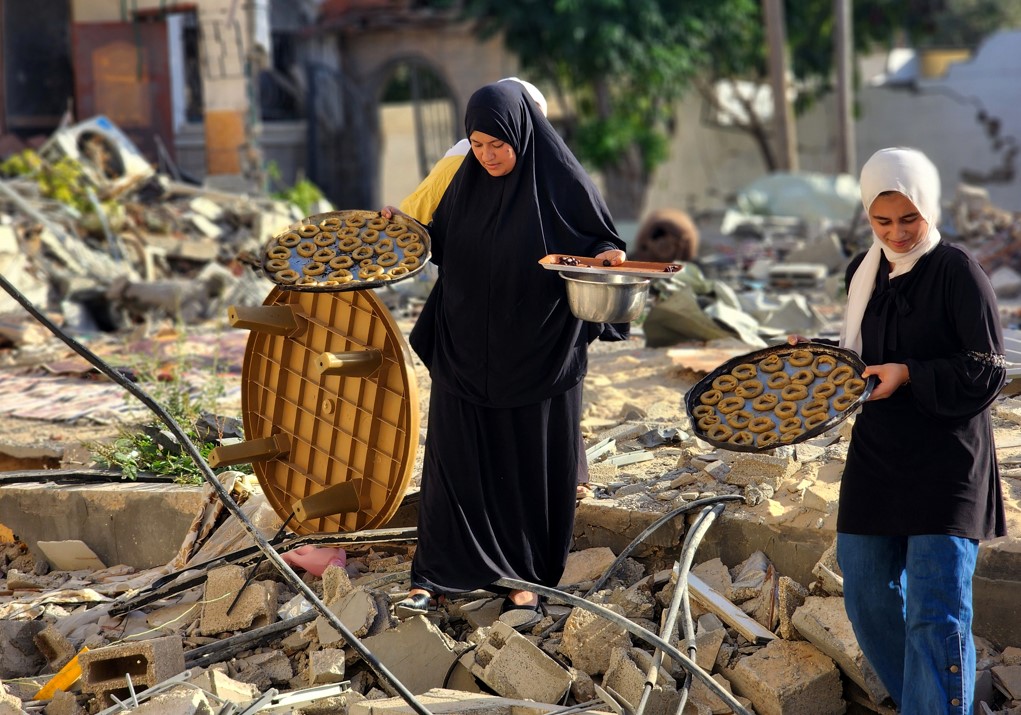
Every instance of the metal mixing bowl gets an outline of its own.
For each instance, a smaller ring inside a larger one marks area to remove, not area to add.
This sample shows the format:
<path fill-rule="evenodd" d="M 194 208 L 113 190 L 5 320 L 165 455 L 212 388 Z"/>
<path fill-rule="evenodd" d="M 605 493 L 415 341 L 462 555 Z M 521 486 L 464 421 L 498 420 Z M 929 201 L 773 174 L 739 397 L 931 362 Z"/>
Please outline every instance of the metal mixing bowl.
<path fill-rule="evenodd" d="M 590 322 L 621 323 L 630 322 L 640 315 L 646 303 L 651 279 L 619 274 L 598 273 L 582 274 L 571 272 L 564 272 L 560 274 L 566 283 L 568 302 L 572 312 L 576 317 Z"/>

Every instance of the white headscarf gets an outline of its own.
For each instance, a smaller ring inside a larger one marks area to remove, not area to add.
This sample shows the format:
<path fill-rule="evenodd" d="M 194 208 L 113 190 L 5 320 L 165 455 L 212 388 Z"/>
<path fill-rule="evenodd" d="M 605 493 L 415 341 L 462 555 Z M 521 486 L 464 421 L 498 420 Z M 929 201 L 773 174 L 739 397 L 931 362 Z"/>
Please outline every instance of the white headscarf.
<path fill-rule="evenodd" d="M 854 275 L 848 288 L 848 299 L 845 319 L 840 341 L 841 346 L 860 354 L 862 346 L 861 324 L 867 304 L 871 296 L 882 256 L 895 265 L 889 277 L 894 278 L 910 271 L 918 260 L 938 245 L 940 236 L 937 226 L 940 216 L 940 177 L 935 165 L 920 151 L 907 148 L 887 148 L 877 152 L 863 165 L 860 181 L 860 191 L 866 214 L 870 211 L 872 204 L 881 193 L 892 191 L 902 194 L 912 202 L 929 227 L 928 234 L 907 253 L 896 253 L 886 248 L 874 233 L 873 243 Z"/>

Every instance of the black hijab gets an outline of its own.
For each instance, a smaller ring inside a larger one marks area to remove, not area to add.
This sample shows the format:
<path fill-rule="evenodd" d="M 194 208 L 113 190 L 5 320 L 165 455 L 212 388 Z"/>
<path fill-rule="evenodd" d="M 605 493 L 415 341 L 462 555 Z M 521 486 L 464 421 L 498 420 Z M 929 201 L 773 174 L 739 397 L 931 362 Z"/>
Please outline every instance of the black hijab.
<path fill-rule="evenodd" d="M 594 183 L 547 120 L 518 83 L 501 82 L 478 89 L 468 102 L 465 125 L 468 137 L 477 130 L 509 143 L 516 153 L 515 167 L 505 176 L 492 177 L 469 151 L 438 206 L 430 228 L 433 260 L 440 268 L 438 280 L 411 335 L 412 346 L 430 369 L 434 383 L 476 404 L 504 407 L 534 403 L 571 388 L 585 376 L 587 343 L 607 327 L 584 324 L 570 313 L 560 273 L 542 268 L 537 261 L 551 253 L 591 256 L 625 246 L 618 236 L 608 210 Z"/>

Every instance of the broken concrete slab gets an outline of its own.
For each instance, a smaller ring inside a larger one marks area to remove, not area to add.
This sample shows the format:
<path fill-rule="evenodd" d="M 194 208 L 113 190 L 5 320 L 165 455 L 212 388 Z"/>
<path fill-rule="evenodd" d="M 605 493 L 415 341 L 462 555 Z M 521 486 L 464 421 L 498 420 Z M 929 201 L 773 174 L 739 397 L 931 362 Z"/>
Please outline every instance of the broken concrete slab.
<path fill-rule="evenodd" d="M 432 688 L 441 687 L 447 673 L 457 657 L 455 642 L 435 625 L 423 616 L 416 616 L 406 620 L 394 629 L 366 638 L 361 642 L 414 694 L 424 693 Z"/>
<path fill-rule="evenodd" d="M 570 660 L 573 666 L 586 672 L 591 676 L 604 673 L 609 666 L 611 654 L 614 648 L 630 648 L 632 643 L 630 633 L 621 626 L 583 609 L 574 608 L 564 626 L 561 650 Z M 618 606 L 610 604 L 605 607 L 619 614 L 622 609 Z"/>
<path fill-rule="evenodd" d="M 610 662 L 602 680 L 602 687 L 618 695 L 635 708 L 642 700 L 648 672 L 652 663 L 652 656 L 645 651 L 635 648 L 614 648 L 610 655 Z M 665 668 L 660 668 L 657 675 L 653 677 L 654 684 L 649 693 L 645 711 L 650 715 L 672 715 L 676 711 L 679 698 L 674 680 Z"/>
<path fill-rule="evenodd" d="M 253 581 L 244 589 L 230 614 L 226 613 L 246 580 L 246 572 L 241 566 L 229 565 L 209 571 L 205 587 L 199 630 L 202 635 L 213 635 L 250 627 L 257 628 L 271 624 L 277 620 L 277 605 L 278 583 L 271 581 Z"/>
<path fill-rule="evenodd" d="M 595 547 L 580 550 L 569 553 L 563 574 L 558 585 L 561 589 L 566 586 L 595 580 L 604 575 L 616 559 L 614 552 L 609 547 Z"/>
<path fill-rule="evenodd" d="M 6 620 L 0 620 L 0 642 L 3 646 L 0 650 L 0 678 L 18 678 L 35 674 L 44 661 L 44 656 L 35 645 L 34 638 L 45 629 L 45 624 L 36 621 Z"/>
<path fill-rule="evenodd" d="M 88 570 L 93 571 L 101 570 L 107 568 L 104 563 L 86 543 L 80 540 L 71 539 L 60 541 L 37 541 L 37 546 L 49 563 L 53 570 L 66 571 Z"/>
<path fill-rule="evenodd" d="M 718 662 L 718 670 L 731 684 L 736 693 L 749 699 L 759 715 L 842 715 L 846 710 L 839 671 L 834 662 L 810 643 L 775 640 L 752 654 L 736 660 L 733 664 Z"/>
<path fill-rule="evenodd" d="M 487 639 L 475 649 L 475 662 L 471 669 L 472 674 L 499 695 L 507 698 L 533 700 L 539 702 L 558 703 L 571 686 L 572 678 L 566 670 L 527 639 L 505 624 L 498 621 L 493 624 Z"/>
<path fill-rule="evenodd" d="M 493 695 L 469 693 L 439 688 L 435 688 L 421 694 L 418 700 L 428 710 L 435 715 L 548 715 L 560 709 L 559 705 L 538 703 L 534 701 L 511 699 Z M 414 711 L 401 697 L 387 699 L 362 701 L 349 707 L 348 715 L 414 715 Z M 593 711 L 597 715 L 608 715 L 604 712 Z"/>

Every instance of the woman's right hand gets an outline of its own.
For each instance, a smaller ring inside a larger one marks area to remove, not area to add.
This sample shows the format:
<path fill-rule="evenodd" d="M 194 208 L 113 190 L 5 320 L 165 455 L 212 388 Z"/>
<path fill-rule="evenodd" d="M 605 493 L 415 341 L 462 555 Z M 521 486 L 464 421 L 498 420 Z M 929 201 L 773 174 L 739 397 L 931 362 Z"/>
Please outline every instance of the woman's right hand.
<path fill-rule="evenodd" d="M 811 341 L 807 338 L 796 334 L 792 334 L 787 336 L 787 343 L 792 346 L 796 345 L 800 343 L 806 343 Z"/>
<path fill-rule="evenodd" d="M 409 216 L 396 207 L 388 205 L 385 205 L 380 211 L 381 216 L 389 220 L 393 218 L 393 216 L 398 215 L 403 216 L 406 218 L 410 218 Z"/>

